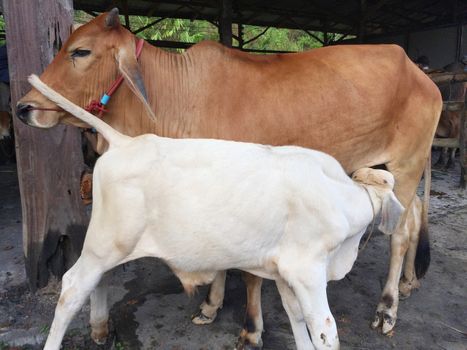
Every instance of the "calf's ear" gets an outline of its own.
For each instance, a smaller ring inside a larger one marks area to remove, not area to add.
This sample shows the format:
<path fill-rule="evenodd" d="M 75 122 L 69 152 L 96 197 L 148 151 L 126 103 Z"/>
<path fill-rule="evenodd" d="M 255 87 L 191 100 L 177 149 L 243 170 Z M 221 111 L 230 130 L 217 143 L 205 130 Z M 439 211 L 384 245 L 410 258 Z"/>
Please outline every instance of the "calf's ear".
<path fill-rule="evenodd" d="M 131 45 L 127 45 L 118 49 L 117 56 L 118 66 L 120 71 L 124 77 L 127 84 L 132 91 L 138 98 L 143 104 L 146 110 L 150 117 L 154 120 L 156 119 L 154 112 L 149 104 L 145 87 L 144 83 L 137 59 L 135 53 L 135 47 L 134 43 Z"/>
<path fill-rule="evenodd" d="M 379 230 L 385 234 L 390 235 L 394 233 L 397 227 L 401 217 L 405 210 L 405 209 L 396 197 L 392 191 L 390 191 L 384 196 L 382 204 L 381 217 L 381 222 L 379 226 Z"/>

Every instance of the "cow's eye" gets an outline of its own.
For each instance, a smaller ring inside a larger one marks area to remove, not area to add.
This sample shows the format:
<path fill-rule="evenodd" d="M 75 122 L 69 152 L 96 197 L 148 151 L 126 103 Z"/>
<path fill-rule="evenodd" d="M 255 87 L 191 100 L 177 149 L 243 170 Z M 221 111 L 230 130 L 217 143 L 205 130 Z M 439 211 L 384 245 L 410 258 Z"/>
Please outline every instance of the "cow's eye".
<path fill-rule="evenodd" d="M 81 49 L 77 49 L 73 51 L 72 50 L 71 57 L 74 58 L 83 57 L 87 56 L 92 52 L 89 50 Z"/>

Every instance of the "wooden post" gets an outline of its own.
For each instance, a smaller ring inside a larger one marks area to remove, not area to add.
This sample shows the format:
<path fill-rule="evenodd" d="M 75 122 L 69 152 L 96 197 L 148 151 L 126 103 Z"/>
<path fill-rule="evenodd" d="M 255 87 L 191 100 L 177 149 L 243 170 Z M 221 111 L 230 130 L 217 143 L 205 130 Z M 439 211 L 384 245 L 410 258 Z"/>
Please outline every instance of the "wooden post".
<path fill-rule="evenodd" d="M 222 44 L 228 47 L 232 47 L 232 0 L 221 0 L 221 5 L 219 23 L 219 30 L 220 40 Z"/>
<path fill-rule="evenodd" d="M 244 44 L 243 35 L 243 24 L 239 23 L 238 24 L 238 45 L 239 49 L 243 49 Z"/>
<path fill-rule="evenodd" d="M 364 42 L 365 32 L 366 19 L 367 5 L 367 1 L 365 0 L 360 0 L 360 18 L 359 23 L 358 40 L 359 44 Z"/>
<path fill-rule="evenodd" d="M 465 94 L 464 110 L 462 114 L 461 113 L 460 124 L 459 147 L 460 151 L 461 177 L 460 182 L 461 187 L 465 189 L 467 184 L 467 94 Z"/>
<path fill-rule="evenodd" d="M 60 125 L 52 129 L 41 130 L 24 125 L 14 115 L 13 122 L 15 131 L 17 163 L 22 206 L 23 244 L 27 274 L 30 286 L 34 290 L 47 284 L 50 272 L 60 277 L 72 265 L 80 253 L 88 220 L 85 210 L 79 195 L 79 182 L 83 166 L 80 132 L 77 128 Z M 11 99 L 14 112 L 17 100 L 29 91 L 30 87 L 26 79 L 30 73 L 41 73 L 52 59 L 58 48 L 69 36 L 73 21 L 73 11 L 72 0 L 3 0 L 11 87 Z"/>

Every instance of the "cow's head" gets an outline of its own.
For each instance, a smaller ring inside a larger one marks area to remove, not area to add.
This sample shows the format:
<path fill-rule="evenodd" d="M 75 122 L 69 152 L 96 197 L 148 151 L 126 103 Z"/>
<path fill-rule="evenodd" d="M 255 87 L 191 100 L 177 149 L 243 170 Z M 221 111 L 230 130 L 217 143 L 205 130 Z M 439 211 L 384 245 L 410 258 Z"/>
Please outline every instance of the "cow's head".
<path fill-rule="evenodd" d="M 110 86 L 119 74 L 123 74 L 130 88 L 150 111 L 144 86 L 135 53 L 136 38 L 127 30 L 121 26 L 118 15 L 118 9 L 114 9 L 101 15 L 74 31 L 54 59 L 41 76 L 44 82 L 76 104 L 84 107 L 92 100 L 99 99 Z M 43 128 L 50 128 L 61 122 L 78 126 L 86 126 L 80 121 L 59 108 L 33 89 L 18 102 L 16 114 L 23 122 L 31 126 Z"/>

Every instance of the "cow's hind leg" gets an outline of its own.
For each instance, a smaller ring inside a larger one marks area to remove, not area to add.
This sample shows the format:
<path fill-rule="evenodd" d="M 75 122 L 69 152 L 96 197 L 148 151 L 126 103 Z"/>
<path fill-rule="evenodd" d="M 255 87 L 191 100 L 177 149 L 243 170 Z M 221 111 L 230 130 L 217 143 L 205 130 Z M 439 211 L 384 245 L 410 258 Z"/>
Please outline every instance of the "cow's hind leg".
<path fill-rule="evenodd" d="M 446 165 L 446 161 L 448 150 L 449 149 L 445 147 L 441 147 L 440 149 L 439 147 L 439 157 L 437 161 L 434 165 L 433 167 L 439 169 L 441 169 L 445 167 Z"/>
<path fill-rule="evenodd" d="M 454 167 L 455 165 L 455 159 L 457 148 L 450 148 L 449 151 L 449 155 L 448 160 L 447 160 L 445 169 L 447 170 Z"/>
<path fill-rule="evenodd" d="M 399 292 L 401 297 L 406 298 L 410 296 L 412 290 L 419 288 L 420 284 L 417 278 L 415 270 L 415 261 L 418 243 L 419 243 L 419 234 L 421 227 L 422 204 L 418 196 L 415 196 L 413 203 L 407 217 L 407 222 L 409 234 L 409 248 L 408 248 L 405 261 L 404 272 L 399 284 Z"/>
<path fill-rule="evenodd" d="M 73 317 L 83 304 L 91 292 L 96 286 L 101 278 L 104 271 L 101 269 L 101 265 L 93 259 L 81 256 L 72 268 L 63 276 L 61 293 L 55 310 L 55 314 L 45 346 L 43 350 L 56 350 L 60 349 L 60 345 L 66 330 Z"/>
<path fill-rule="evenodd" d="M 372 324 L 372 328 L 377 328 L 381 327 L 383 334 L 389 334 L 395 326 L 399 301 L 399 282 L 401 275 L 404 258 L 410 245 L 410 240 L 418 240 L 417 254 L 417 258 L 430 252 L 421 252 L 420 244 L 426 242 L 418 239 L 419 232 L 410 233 L 411 229 L 411 215 L 419 215 L 416 209 L 412 208 L 414 202 L 415 192 L 426 162 L 426 158 L 420 158 L 417 165 L 417 160 L 414 155 L 411 160 L 404 165 L 387 163 L 388 170 L 394 174 L 396 182 L 395 194 L 406 209 L 404 214 L 395 233 L 391 237 L 391 251 L 389 271 L 385 287 L 384 287 L 380 301 L 377 307 L 375 318 Z M 427 266 L 416 266 L 416 269 L 423 272 L 427 270 Z M 415 263 L 410 261 L 408 266 Z M 429 249 L 429 245 L 425 245 L 426 249 Z M 412 254 L 411 259 L 413 259 L 415 254 Z M 424 262 L 421 258 L 418 262 Z"/>
<path fill-rule="evenodd" d="M 314 348 L 308 333 L 307 326 L 299 303 L 294 293 L 284 280 L 280 279 L 275 281 L 280 294 L 282 302 L 290 321 L 296 344 L 297 350 L 308 350 Z"/>
<path fill-rule="evenodd" d="M 219 271 L 210 287 L 208 294 L 205 300 L 200 306 L 200 310 L 192 317 L 192 323 L 200 325 L 209 324 L 213 322 L 216 318 L 218 309 L 222 308 L 224 297 L 225 289 L 226 271 Z"/>
<path fill-rule="evenodd" d="M 243 278 L 245 282 L 247 291 L 247 304 L 243 329 L 240 334 L 236 347 L 237 350 L 245 350 L 262 349 L 262 342 L 263 322 L 261 304 L 261 294 L 262 278 L 256 276 L 246 272 L 243 272 Z"/>

